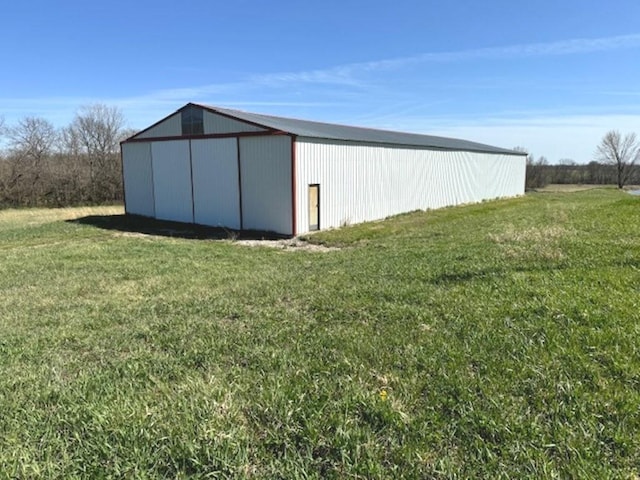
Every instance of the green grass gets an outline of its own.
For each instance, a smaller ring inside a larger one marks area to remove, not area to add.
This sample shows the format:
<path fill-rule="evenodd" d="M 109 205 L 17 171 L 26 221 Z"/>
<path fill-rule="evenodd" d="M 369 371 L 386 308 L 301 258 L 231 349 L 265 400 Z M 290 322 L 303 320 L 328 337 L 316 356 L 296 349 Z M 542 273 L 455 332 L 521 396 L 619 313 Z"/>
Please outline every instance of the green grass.
<path fill-rule="evenodd" d="M 328 252 L 249 247 L 226 241 L 133 234 L 67 219 L 76 216 L 121 213 L 97 209 L 0 211 L 0 478 L 617 478 L 638 479 L 640 468 L 640 198 L 610 189 L 569 193 L 537 193 L 521 198 L 398 216 L 388 220 L 310 235 L 310 241 L 340 248 Z"/>

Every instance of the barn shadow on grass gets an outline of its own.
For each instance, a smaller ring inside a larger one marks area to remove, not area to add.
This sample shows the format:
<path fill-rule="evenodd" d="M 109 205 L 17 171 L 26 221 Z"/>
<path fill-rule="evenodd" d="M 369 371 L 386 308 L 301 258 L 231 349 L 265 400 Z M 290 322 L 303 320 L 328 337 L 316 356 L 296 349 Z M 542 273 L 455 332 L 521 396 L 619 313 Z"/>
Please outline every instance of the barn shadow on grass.
<path fill-rule="evenodd" d="M 124 214 L 118 215 L 92 215 L 66 221 L 66 222 L 83 225 L 89 225 L 101 229 L 117 231 L 124 233 L 149 235 L 202 240 L 233 240 L 237 239 L 256 240 L 273 240 L 291 237 L 273 232 L 252 230 L 236 230 L 218 227 L 214 227 L 153 219 L 136 215 Z"/>

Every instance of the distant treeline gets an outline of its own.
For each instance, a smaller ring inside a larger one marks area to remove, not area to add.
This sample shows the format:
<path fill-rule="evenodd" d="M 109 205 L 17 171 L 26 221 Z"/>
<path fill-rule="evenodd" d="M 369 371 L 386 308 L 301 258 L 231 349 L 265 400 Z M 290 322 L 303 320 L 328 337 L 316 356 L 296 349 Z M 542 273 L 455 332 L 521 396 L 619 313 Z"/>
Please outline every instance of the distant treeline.
<path fill-rule="evenodd" d="M 125 121 L 123 115 L 117 108 L 97 104 L 81 108 L 68 126 L 57 129 L 46 119 L 35 117 L 26 117 L 14 125 L 5 126 L 0 117 L 0 137 L 6 148 L 0 152 L 0 208 L 28 206 L 55 207 L 122 202 L 123 198 L 122 171 L 119 142 L 136 133 L 124 127 Z M 568 162 L 550 166 L 543 156 L 536 161 L 532 155 L 527 156 L 526 189 L 540 188 L 550 184 L 640 184 L 640 147 L 634 134 L 622 138 L 616 131 L 607 133 L 599 150 L 604 162 L 593 161 L 587 164 Z M 603 146 L 608 146 L 607 140 L 612 148 L 613 155 L 608 155 Z M 619 152 L 627 152 L 626 156 L 620 156 Z M 516 147 L 520 152 L 526 149 Z"/>
<path fill-rule="evenodd" d="M 549 165 L 545 157 L 541 157 L 536 161 L 534 156 L 530 152 L 527 156 L 526 183 L 526 189 L 540 188 L 550 184 L 615 184 L 619 189 L 627 185 L 640 185 L 640 141 L 634 131 L 623 135 L 617 130 L 611 130 L 604 135 L 594 154 L 594 160 L 586 164 L 577 164 L 572 161 L 565 161 L 555 165 Z M 527 152 L 525 148 L 515 146 L 514 151 Z"/>
<path fill-rule="evenodd" d="M 124 128 L 124 117 L 118 109 L 99 104 L 81 108 L 69 126 L 57 129 L 47 120 L 35 117 L 24 118 L 15 125 L 3 126 L 0 122 L 0 131 L 6 147 L 0 154 L 0 207 L 42 206 L 53 207 L 121 202 L 123 197 L 121 162 L 119 142 L 134 133 Z"/>
<path fill-rule="evenodd" d="M 537 162 L 529 158 L 527 162 L 526 175 L 526 188 L 529 189 L 541 188 L 549 184 L 585 184 L 608 185 L 617 184 L 617 167 L 613 164 L 604 164 L 596 161 L 592 161 L 587 164 L 578 164 L 571 162 L 567 162 L 554 165 L 549 165 L 543 156 Z M 640 185 L 640 165 L 630 165 L 628 178 L 625 183 L 631 185 Z"/>

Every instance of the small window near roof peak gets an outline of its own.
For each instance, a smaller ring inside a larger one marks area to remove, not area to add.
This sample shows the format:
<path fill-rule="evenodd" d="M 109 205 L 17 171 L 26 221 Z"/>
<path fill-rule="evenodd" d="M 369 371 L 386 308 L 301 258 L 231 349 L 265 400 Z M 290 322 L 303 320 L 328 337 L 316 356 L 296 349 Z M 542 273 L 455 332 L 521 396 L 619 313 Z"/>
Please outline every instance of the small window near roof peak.
<path fill-rule="evenodd" d="M 182 135 L 200 135 L 204 134 L 203 121 L 203 109 L 191 106 L 182 111 L 181 115 L 182 125 Z"/>

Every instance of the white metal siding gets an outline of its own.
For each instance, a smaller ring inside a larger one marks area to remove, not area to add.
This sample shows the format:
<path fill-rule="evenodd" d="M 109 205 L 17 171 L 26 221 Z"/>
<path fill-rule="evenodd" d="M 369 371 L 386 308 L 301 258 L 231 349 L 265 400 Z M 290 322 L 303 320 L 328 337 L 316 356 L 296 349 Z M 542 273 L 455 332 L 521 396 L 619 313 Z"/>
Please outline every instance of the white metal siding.
<path fill-rule="evenodd" d="M 525 158 L 521 156 L 469 152 L 443 151 L 325 141 L 298 137 L 296 141 L 296 163 L 297 233 L 308 232 L 308 185 L 320 184 L 320 228 L 336 227 L 345 224 L 374 220 L 418 209 L 428 209 L 481 201 L 487 199 L 516 196 L 524 193 Z"/>
<path fill-rule="evenodd" d="M 156 138 L 161 137 L 182 136 L 182 129 L 181 114 L 179 113 L 169 117 L 160 123 L 145 132 L 139 134 L 134 138 Z"/>
<path fill-rule="evenodd" d="M 191 144 L 192 165 L 193 171 L 194 217 L 195 223 L 213 226 L 223 226 L 235 229 L 240 229 L 240 206 L 238 173 L 237 138 L 224 138 L 222 139 L 215 139 L 193 140 Z"/>
<path fill-rule="evenodd" d="M 151 160 L 151 143 L 127 143 L 122 145 L 123 175 L 126 205 L 125 206 L 127 213 L 153 217 L 155 213 L 153 195 L 153 180 Z"/>
<path fill-rule="evenodd" d="M 287 235 L 292 234 L 291 169 L 291 139 L 287 136 L 261 136 L 259 137 L 241 137 L 240 144 L 243 225 L 244 229 L 267 230 Z"/>
<path fill-rule="evenodd" d="M 203 113 L 204 133 L 207 134 L 220 134 L 246 132 L 254 132 L 265 131 L 265 129 L 240 121 L 210 112 L 205 110 Z"/>
<path fill-rule="evenodd" d="M 152 157 L 153 179 L 155 202 L 155 215 L 157 219 L 170 220 L 191 223 L 193 218 L 192 186 L 189 144 L 188 140 L 152 142 Z"/>

